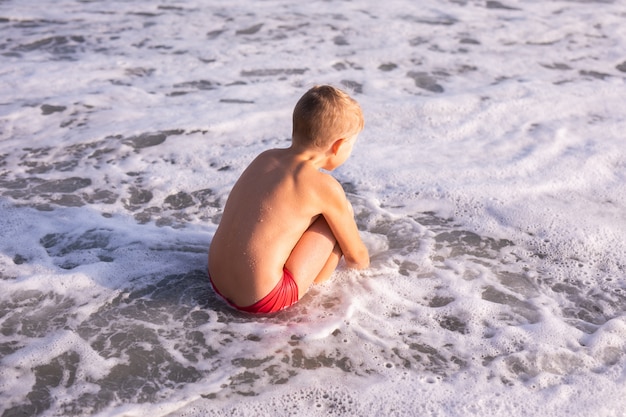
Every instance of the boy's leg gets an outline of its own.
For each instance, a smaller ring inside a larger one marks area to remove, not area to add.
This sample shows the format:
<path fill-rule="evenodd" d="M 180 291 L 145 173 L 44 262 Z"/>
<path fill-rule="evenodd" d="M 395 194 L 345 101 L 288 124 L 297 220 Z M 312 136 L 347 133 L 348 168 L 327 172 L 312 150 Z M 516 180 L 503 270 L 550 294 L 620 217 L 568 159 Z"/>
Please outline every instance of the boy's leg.
<path fill-rule="evenodd" d="M 320 215 L 305 232 L 292 251 L 285 265 L 285 266 L 293 276 L 298 286 L 300 299 L 305 294 L 310 286 L 314 282 L 321 282 L 329 278 L 336 267 L 341 257 L 341 251 L 331 230 L 323 216 Z"/>
<path fill-rule="evenodd" d="M 340 248 L 338 244 L 336 244 L 326 263 L 316 278 L 315 277 L 314 283 L 320 283 L 328 280 L 336 268 L 343 254 L 342 253 Z"/>

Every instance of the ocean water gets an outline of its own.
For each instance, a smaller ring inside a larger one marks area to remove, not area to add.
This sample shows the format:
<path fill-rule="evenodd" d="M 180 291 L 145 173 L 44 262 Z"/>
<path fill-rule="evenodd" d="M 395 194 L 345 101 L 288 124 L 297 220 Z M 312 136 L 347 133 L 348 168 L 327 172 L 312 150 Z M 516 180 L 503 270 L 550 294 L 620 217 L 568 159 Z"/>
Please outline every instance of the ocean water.
<path fill-rule="evenodd" d="M 1 0 L 0 17 L 0 416 L 361 416 L 626 416 L 626 3 L 620 0 L 481 0 L 295 1 Z M 244 167 L 263 149 L 289 146 L 291 110 L 306 88 L 326 82 L 348 90 L 363 106 L 367 124 L 349 161 L 335 172 L 353 204 L 359 228 L 372 256 L 372 267 L 362 273 L 340 267 L 329 282 L 312 288 L 299 304 L 274 316 L 250 317 L 226 307 L 211 290 L 206 277 L 207 251 L 229 191 Z"/>

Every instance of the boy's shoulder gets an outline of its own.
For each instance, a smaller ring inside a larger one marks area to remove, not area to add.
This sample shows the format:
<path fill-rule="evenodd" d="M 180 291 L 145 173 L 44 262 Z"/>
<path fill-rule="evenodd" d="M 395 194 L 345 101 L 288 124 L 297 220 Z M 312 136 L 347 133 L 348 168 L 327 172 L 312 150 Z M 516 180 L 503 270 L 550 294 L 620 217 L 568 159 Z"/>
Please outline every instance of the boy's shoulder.
<path fill-rule="evenodd" d="M 319 170 L 313 167 L 308 167 L 302 170 L 301 174 L 301 182 L 309 191 L 317 195 L 318 198 L 329 203 L 334 200 L 343 200 L 345 197 L 345 193 L 341 185 L 338 180 L 328 173 Z"/>
<path fill-rule="evenodd" d="M 247 167 L 246 171 L 253 172 L 253 175 L 259 175 L 266 170 L 281 163 L 280 161 L 281 149 L 270 149 L 264 151 L 257 155 Z"/>
<path fill-rule="evenodd" d="M 312 164 L 302 161 L 298 162 L 290 159 L 288 150 L 279 148 L 266 150 L 260 153 L 256 158 L 251 165 L 255 165 L 255 171 L 261 172 L 276 166 L 282 166 L 283 175 L 293 177 L 297 182 L 306 187 L 309 191 L 332 194 L 343 193 L 343 189 L 341 185 L 332 175 L 317 168 Z"/>

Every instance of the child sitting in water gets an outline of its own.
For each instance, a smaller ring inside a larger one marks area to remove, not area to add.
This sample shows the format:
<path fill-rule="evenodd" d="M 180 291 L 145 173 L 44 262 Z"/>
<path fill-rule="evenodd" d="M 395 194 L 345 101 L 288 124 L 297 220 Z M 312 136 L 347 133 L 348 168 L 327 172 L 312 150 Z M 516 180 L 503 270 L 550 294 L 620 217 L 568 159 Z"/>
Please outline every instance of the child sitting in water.
<path fill-rule="evenodd" d="M 267 313 L 279 311 L 297 302 L 307 291 L 311 284 L 328 280 L 343 255 L 348 267 L 361 269 L 369 267 L 369 254 L 360 237 L 353 215 L 353 211 L 339 182 L 319 169 L 332 171 L 347 160 L 364 123 L 359 104 L 342 91 L 330 86 L 316 86 L 305 93 L 296 105 L 293 114 L 292 144 L 289 148 L 268 150 L 262 153 L 248 166 L 234 186 L 225 205 L 224 212 L 209 249 L 209 274 L 214 290 L 236 309 L 253 313 Z"/>

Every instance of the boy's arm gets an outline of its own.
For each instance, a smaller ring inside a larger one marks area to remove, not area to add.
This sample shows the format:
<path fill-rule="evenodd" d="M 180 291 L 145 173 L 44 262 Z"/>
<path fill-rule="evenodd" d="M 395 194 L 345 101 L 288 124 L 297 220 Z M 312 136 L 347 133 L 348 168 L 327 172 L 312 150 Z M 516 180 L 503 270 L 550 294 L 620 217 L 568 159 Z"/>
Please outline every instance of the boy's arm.
<path fill-rule="evenodd" d="M 336 239 L 342 252 L 348 267 L 359 269 L 363 269 L 369 267 L 369 256 L 367 248 L 362 241 L 354 218 L 353 211 L 342 187 L 337 181 L 330 177 L 324 183 L 325 189 L 321 190 L 322 206 L 322 212 Z"/>

